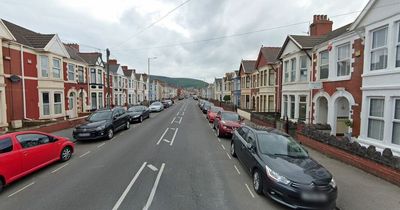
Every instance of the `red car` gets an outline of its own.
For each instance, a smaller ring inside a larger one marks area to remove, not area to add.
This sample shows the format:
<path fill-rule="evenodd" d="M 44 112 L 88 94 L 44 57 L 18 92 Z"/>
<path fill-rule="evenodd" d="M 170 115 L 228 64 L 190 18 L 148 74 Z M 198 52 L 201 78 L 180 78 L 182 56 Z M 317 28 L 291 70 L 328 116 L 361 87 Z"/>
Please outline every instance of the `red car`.
<path fill-rule="evenodd" d="M 207 112 L 207 118 L 209 122 L 209 123 L 213 123 L 216 116 L 219 111 L 223 111 L 224 109 L 222 107 L 212 106 Z"/>
<path fill-rule="evenodd" d="M 24 132 L 16 132 L 0 136 L 0 192 L 4 186 L 30 173 L 48 165 L 56 161 L 66 161 L 71 158 L 74 148 L 74 143 L 65 138 L 35 131 L 28 131 Z"/>
<path fill-rule="evenodd" d="M 237 113 L 233 112 L 223 111 L 219 111 L 221 112 L 218 112 L 215 118 L 213 125 L 216 130 L 218 137 L 227 136 L 232 136 L 232 135 L 234 131 L 235 130 L 241 126 L 242 121 L 240 117 Z"/>

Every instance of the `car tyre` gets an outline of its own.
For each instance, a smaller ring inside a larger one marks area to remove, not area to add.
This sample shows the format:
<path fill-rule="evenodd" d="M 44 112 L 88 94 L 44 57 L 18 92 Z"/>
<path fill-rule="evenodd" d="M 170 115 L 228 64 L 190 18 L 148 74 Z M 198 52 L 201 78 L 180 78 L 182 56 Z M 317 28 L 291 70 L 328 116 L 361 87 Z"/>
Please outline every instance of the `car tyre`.
<path fill-rule="evenodd" d="M 143 118 L 144 117 L 140 116 L 139 121 L 141 124 L 143 122 Z"/>
<path fill-rule="evenodd" d="M 258 169 L 255 169 L 253 173 L 253 187 L 254 189 L 257 194 L 262 194 L 263 189 L 263 185 L 262 181 L 261 174 Z"/>
<path fill-rule="evenodd" d="M 109 140 L 113 138 L 114 134 L 114 132 L 112 128 L 111 128 L 107 130 L 107 139 Z"/>
<path fill-rule="evenodd" d="M 231 143 L 231 149 L 230 150 L 232 158 L 233 157 L 237 157 L 235 150 L 235 145 L 233 141 Z"/>
<path fill-rule="evenodd" d="M 63 148 L 60 155 L 60 161 L 63 162 L 67 161 L 71 158 L 72 154 L 72 148 L 69 146 L 67 146 Z"/>
<path fill-rule="evenodd" d="M 0 177 L 0 192 L 2 192 L 5 184 L 4 183 L 2 179 Z"/>
<path fill-rule="evenodd" d="M 130 127 L 130 122 L 128 120 L 125 125 L 125 130 L 128 130 Z"/>

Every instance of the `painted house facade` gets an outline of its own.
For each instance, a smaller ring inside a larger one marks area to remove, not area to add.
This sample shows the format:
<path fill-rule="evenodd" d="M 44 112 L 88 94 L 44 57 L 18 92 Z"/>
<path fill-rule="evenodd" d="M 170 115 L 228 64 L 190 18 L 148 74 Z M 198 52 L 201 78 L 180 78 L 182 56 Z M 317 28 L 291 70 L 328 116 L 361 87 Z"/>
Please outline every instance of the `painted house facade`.
<path fill-rule="evenodd" d="M 391 148 L 394 153 L 400 154 L 400 53 L 400 4 L 395 4 L 387 7 L 394 2 L 390 0 L 370 0 L 367 5 L 360 14 L 350 28 L 360 35 L 364 40 L 365 47 L 364 60 L 362 79 L 362 98 L 363 104 L 361 112 L 361 127 L 359 141 L 364 144 L 376 146 L 380 151 L 384 148 Z"/>
<path fill-rule="evenodd" d="M 241 79 L 240 84 L 241 96 L 240 100 L 241 102 L 240 108 L 245 109 L 253 109 L 251 97 L 252 81 L 251 77 L 254 72 L 256 71 L 255 69 L 255 65 L 256 61 L 254 60 L 242 60 L 240 64 L 239 71 L 239 75 Z"/>
<path fill-rule="evenodd" d="M 117 63 L 117 60 L 113 59 L 111 60 L 110 58 L 109 63 L 109 67 L 112 80 L 112 84 L 111 86 L 112 90 L 113 106 L 124 106 L 126 102 L 126 97 L 125 84 L 126 78 L 123 72 L 121 65 Z"/>
<path fill-rule="evenodd" d="M 237 107 L 240 107 L 240 105 L 241 91 L 240 86 L 241 88 L 240 84 L 241 78 L 238 70 L 234 71 L 233 77 L 231 81 L 232 85 L 232 89 L 231 94 L 232 98 L 231 99 L 232 103 Z"/>
<path fill-rule="evenodd" d="M 222 83 L 223 85 L 222 80 L 224 79 L 220 78 L 215 78 L 214 83 L 214 95 L 215 93 L 214 98 L 215 100 L 222 101 Z"/>

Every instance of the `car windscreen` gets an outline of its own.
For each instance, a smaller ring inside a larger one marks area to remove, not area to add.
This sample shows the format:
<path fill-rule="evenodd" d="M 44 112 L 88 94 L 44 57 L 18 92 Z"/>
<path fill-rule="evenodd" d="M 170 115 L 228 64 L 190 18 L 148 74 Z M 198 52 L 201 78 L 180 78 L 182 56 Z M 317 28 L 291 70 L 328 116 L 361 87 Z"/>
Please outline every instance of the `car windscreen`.
<path fill-rule="evenodd" d="M 262 154 L 280 156 L 286 156 L 298 158 L 303 158 L 308 157 L 308 155 L 306 151 L 291 137 L 287 137 L 282 135 L 267 133 L 259 133 L 258 135 L 259 149 Z"/>
<path fill-rule="evenodd" d="M 111 119 L 112 113 L 111 111 L 103 111 L 101 112 L 96 112 L 92 114 L 89 118 L 89 121 L 95 122 L 98 121 L 107 120 Z"/>
<path fill-rule="evenodd" d="M 162 104 L 159 102 L 155 102 L 150 105 L 154 106 L 160 106 Z"/>
<path fill-rule="evenodd" d="M 221 120 L 232 121 L 239 121 L 240 119 L 239 115 L 235 113 L 226 112 L 222 112 L 221 118 L 223 119 Z"/>
<path fill-rule="evenodd" d="M 224 111 L 223 110 L 221 107 L 217 107 L 213 106 L 213 108 L 212 106 L 210 111 L 216 113 L 220 111 Z"/>
<path fill-rule="evenodd" d="M 128 111 L 133 112 L 139 112 L 145 109 L 143 108 L 145 107 L 139 106 L 135 106 L 137 107 L 132 107 L 128 109 Z"/>

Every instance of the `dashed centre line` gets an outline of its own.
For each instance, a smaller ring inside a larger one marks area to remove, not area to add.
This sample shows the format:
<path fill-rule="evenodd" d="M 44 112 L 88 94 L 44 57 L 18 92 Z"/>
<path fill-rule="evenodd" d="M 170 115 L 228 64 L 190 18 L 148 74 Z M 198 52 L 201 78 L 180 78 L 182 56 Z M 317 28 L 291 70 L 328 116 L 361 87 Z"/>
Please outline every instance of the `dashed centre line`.
<path fill-rule="evenodd" d="M 228 153 L 226 152 L 227 155 L 229 159 L 232 159 Z"/>
<path fill-rule="evenodd" d="M 245 185 L 248 190 L 248 191 L 253 198 L 255 198 L 255 197 L 251 190 L 247 184 L 246 182 Z"/>
<path fill-rule="evenodd" d="M 240 172 L 236 165 L 234 163 L 234 167 L 239 175 L 240 175 Z"/>
<path fill-rule="evenodd" d="M 99 148 L 105 145 L 105 143 L 103 143 L 99 145 L 96 147 Z"/>
<path fill-rule="evenodd" d="M 58 168 L 52 171 L 51 173 L 54 173 L 60 170 L 69 164 L 67 163 Z"/>
<path fill-rule="evenodd" d="M 20 189 L 13 193 L 8 196 L 9 197 L 11 197 L 20 192 L 33 185 L 34 184 L 36 183 L 34 182 L 33 182 L 29 184 Z"/>
<path fill-rule="evenodd" d="M 221 144 L 222 148 L 225 150 L 226 150 L 224 146 L 224 145 Z"/>
<path fill-rule="evenodd" d="M 79 156 L 81 158 L 89 154 L 91 151 L 87 151 L 87 152 Z"/>

